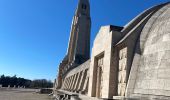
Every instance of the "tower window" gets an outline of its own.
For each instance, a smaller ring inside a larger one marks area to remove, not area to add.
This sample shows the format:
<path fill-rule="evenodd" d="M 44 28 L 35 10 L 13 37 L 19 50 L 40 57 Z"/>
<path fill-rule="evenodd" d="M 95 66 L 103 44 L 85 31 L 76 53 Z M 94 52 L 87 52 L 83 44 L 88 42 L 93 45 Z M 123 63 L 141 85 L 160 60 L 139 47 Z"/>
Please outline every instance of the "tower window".
<path fill-rule="evenodd" d="M 82 4 L 82 9 L 85 9 L 86 11 L 87 6 L 84 4 Z"/>

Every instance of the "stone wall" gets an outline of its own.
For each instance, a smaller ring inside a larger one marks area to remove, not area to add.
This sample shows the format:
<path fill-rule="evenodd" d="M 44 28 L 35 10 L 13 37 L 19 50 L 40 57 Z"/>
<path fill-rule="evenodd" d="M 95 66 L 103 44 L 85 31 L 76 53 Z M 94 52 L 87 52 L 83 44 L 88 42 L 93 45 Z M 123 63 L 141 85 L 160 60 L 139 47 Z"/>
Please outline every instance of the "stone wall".
<path fill-rule="evenodd" d="M 69 72 L 68 73 L 65 78 L 62 86 L 62 89 L 65 90 L 73 92 L 79 92 L 83 94 L 86 94 L 88 90 L 87 86 L 88 88 L 89 74 L 89 70 L 88 72 L 90 64 L 90 60 L 89 60 L 87 61 L 81 65 L 76 67 L 76 68 L 73 69 Z"/>
<path fill-rule="evenodd" d="M 162 4 L 151 8 L 143 12 L 138 16 L 134 19 L 122 29 L 122 27 L 114 26 L 110 25 L 101 27 L 94 41 L 92 50 L 91 59 L 79 66 L 67 71 L 62 80 L 62 89 L 68 91 L 72 92 L 76 92 L 86 94 L 91 97 L 105 98 L 124 97 L 132 97 L 146 95 L 156 95 L 170 96 L 170 67 L 169 69 L 170 61 L 170 5 Z"/>
<path fill-rule="evenodd" d="M 144 27 L 148 21 L 153 15 L 156 12 L 163 6 L 165 5 L 163 4 L 164 5 L 159 5 L 151 8 L 145 11 L 138 16 L 128 24 L 127 24 L 121 32 L 123 37 L 116 45 L 112 45 L 114 46 L 113 53 L 113 59 L 114 59 L 113 63 L 113 67 L 117 67 L 114 69 L 117 70 L 117 74 L 115 74 L 117 78 L 118 82 L 116 83 L 117 85 L 117 87 L 115 91 L 118 93 L 113 96 L 127 96 L 132 93 L 131 90 L 133 89 L 131 89 L 134 85 L 134 81 L 131 81 L 131 78 L 135 77 L 135 73 L 136 73 L 134 69 L 136 69 L 137 66 L 134 66 L 132 69 L 132 63 L 139 59 L 138 58 L 134 58 L 135 54 L 135 52 L 140 52 L 139 50 L 135 51 L 135 50 L 138 46 L 136 45 L 139 43 L 138 40 L 140 37 L 140 35 Z M 121 60 L 120 54 L 124 55 L 127 55 L 126 60 L 123 64 Z M 127 48 L 126 52 L 125 52 L 122 54 L 121 51 L 125 48 Z M 122 68 L 124 68 L 125 67 L 123 74 L 122 72 Z M 129 76 L 130 72 L 131 74 L 129 78 Z"/>
<path fill-rule="evenodd" d="M 150 31 L 147 33 L 148 35 L 145 42 L 142 52 L 141 58 L 140 62 L 137 76 L 136 81 L 134 92 L 136 94 L 144 94 L 159 95 L 163 95 L 170 96 L 170 80 L 169 76 L 170 70 L 169 66 L 170 58 L 170 35 L 169 31 L 170 33 L 170 5 L 167 5 L 156 13 L 151 19 L 148 23 L 153 22 L 151 21 L 155 20 L 150 28 Z"/>
<path fill-rule="evenodd" d="M 166 5 L 166 6 L 162 8 L 153 15 L 147 23 L 143 29 L 139 39 L 137 43 L 136 48 L 135 54 L 133 62 L 130 76 L 128 85 L 127 94 L 128 97 L 140 96 L 147 95 L 148 98 L 154 96 L 161 96 L 159 95 L 166 96 L 170 96 L 170 92 L 169 85 L 170 84 L 169 80 L 170 80 L 168 75 L 169 71 L 169 59 L 170 55 L 169 50 L 170 39 L 169 34 L 170 30 L 170 5 Z"/>
<path fill-rule="evenodd" d="M 115 69 L 113 69 L 117 67 L 111 67 L 112 65 L 112 45 L 118 42 L 119 39 L 120 41 L 121 33 L 117 31 L 117 28 L 120 32 L 121 28 L 120 27 L 116 27 L 111 25 L 107 26 L 102 26 L 94 41 L 93 47 L 92 49 L 92 53 L 90 67 L 89 88 L 88 95 L 92 97 L 107 98 L 112 98 L 113 94 L 115 94 L 115 87 L 117 85 L 113 83 L 117 80 Z M 97 69 L 101 67 L 101 63 L 100 65 L 99 63 L 101 56 L 103 60 L 102 65 L 101 71 Z M 98 94 L 99 92 L 100 94 L 100 95 Z M 100 76 L 102 77 L 97 77 Z"/>

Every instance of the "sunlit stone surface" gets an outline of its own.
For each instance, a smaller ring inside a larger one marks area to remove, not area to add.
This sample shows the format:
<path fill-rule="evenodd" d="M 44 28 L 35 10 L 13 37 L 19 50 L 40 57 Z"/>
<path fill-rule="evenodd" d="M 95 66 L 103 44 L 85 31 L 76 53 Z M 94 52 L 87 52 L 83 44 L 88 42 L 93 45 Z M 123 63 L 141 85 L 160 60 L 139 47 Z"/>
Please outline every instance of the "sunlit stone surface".
<path fill-rule="evenodd" d="M 76 13 L 75 17 L 73 19 L 73 24 L 72 26 L 68 52 L 64 59 L 62 61 L 59 67 L 58 77 L 55 81 L 54 90 L 54 94 L 57 98 L 65 100 L 90 100 L 107 99 L 111 99 L 144 100 L 170 100 L 170 34 L 170 4 L 168 3 L 158 5 L 150 8 L 146 10 L 139 15 L 126 25 L 123 27 L 112 25 L 102 26 L 97 34 L 95 39 L 93 42 L 93 46 L 91 52 L 91 58 L 88 57 L 90 41 L 89 43 L 90 25 L 91 25 L 90 16 L 90 7 L 89 0 L 79 0 L 79 4 Z M 77 23 L 77 18 L 80 20 Z"/>

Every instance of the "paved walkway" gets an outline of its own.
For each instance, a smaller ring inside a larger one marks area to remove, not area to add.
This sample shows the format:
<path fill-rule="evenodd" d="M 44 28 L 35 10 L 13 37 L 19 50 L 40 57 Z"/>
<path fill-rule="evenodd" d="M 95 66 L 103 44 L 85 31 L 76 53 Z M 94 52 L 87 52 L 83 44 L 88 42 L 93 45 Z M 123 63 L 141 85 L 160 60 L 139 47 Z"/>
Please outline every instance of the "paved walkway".
<path fill-rule="evenodd" d="M 39 94 L 34 92 L 37 90 L 31 89 L 0 89 L 0 100 L 54 100 L 50 98 L 52 97 L 50 97 L 46 94 Z"/>

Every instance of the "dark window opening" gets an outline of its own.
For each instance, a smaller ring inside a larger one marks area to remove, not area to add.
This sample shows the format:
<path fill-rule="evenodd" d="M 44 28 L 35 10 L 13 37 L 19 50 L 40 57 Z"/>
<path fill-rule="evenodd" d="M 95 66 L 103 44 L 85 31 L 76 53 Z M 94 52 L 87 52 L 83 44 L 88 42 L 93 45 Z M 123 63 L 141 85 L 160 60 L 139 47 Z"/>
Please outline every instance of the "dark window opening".
<path fill-rule="evenodd" d="M 86 11 L 87 6 L 84 4 L 82 4 L 82 9 L 85 9 Z"/>

